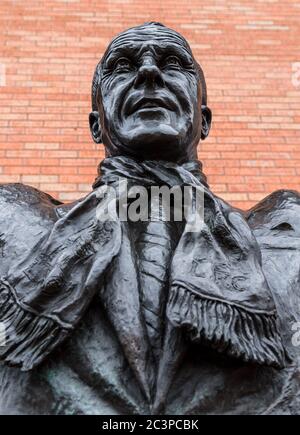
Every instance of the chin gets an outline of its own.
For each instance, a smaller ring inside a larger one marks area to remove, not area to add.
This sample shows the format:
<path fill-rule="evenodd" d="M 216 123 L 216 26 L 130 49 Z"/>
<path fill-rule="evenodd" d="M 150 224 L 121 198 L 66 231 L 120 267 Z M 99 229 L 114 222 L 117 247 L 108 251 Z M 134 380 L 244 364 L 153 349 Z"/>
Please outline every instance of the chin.
<path fill-rule="evenodd" d="M 182 148 L 181 143 L 181 136 L 177 130 L 170 126 L 161 124 L 155 128 L 152 123 L 151 129 L 146 126 L 140 126 L 131 132 L 130 136 L 127 140 L 122 142 L 127 144 L 126 149 L 130 154 L 140 158 L 155 159 L 170 159 L 176 157 Z"/>

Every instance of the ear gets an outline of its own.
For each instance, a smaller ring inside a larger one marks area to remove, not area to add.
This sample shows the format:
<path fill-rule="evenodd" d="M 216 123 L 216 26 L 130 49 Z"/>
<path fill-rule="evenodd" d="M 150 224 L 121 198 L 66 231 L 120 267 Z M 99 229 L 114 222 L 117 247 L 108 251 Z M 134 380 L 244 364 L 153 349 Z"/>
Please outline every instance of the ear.
<path fill-rule="evenodd" d="M 204 140 L 208 137 L 210 131 L 212 119 L 212 113 L 210 109 L 206 106 L 204 105 L 203 104 L 201 108 L 202 110 L 202 124 L 201 135 L 201 139 Z"/>
<path fill-rule="evenodd" d="M 90 113 L 89 118 L 89 122 L 91 134 L 93 139 L 95 143 L 99 144 L 102 143 L 102 134 L 101 130 L 99 113 L 96 111 L 94 111 Z"/>

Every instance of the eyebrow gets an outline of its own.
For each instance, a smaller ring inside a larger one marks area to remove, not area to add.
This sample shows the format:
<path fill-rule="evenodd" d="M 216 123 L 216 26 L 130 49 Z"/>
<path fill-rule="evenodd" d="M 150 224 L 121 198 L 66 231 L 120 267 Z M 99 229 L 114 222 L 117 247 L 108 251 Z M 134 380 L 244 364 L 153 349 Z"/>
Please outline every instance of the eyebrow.
<path fill-rule="evenodd" d="M 182 59 L 187 65 L 193 63 L 193 57 L 189 50 L 182 44 L 177 43 L 173 41 L 171 42 L 159 41 L 161 45 L 157 44 L 153 44 L 149 46 L 149 43 L 140 44 L 142 43 L 136 44 L 132 41 L 124 45 L 124 41 L 123 41 L 120 45 L 115 47 L 111 47 L 111 50 L 107 54 L 103 62 L 104 66 L 109 67 L 113 61 L 117 59 L 121 55 L 131 57 L 133 52 L 135 57 L 139 57 L 144 50 L 149 50 L 161 56 L 165 52 L 176 55 Z"/>
<path fill-rule="evenodd" d="M 187 62 L 193 62 L 193 57 L 192 55 L 187 48 L 180 44 L 176 43 L 172 42 L 174 43 L 163 43 L 162 46 L 158 46 L 156 47 L 156 51 L 160 54 L 162 54 L 162 52 L 170 52 L 170 53 L 178 55 L 179 57 L 183 57 Z"/>

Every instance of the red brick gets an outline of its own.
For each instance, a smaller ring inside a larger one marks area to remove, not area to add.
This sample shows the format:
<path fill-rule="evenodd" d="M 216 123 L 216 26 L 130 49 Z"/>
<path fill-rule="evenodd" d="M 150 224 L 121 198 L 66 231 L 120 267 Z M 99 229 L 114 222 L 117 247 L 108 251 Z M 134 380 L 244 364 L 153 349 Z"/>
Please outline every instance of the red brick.
<path fill-rule="evenodd" d="M 163 22 L 176 29 L 187 37 L 206 73 L 209 99 L 214 115 L 214 121 L 210 137 L 199 148 L 199 157 L 203 162 L 212 189 L 238 207 L 249 208 L 272 191 L 282 187 L 300 189 L 300 90 L 292 86 L 292 63 L 300 62 L 298 43 L 300 36 L 300 11 L 297 0 L 278 1 L 244 0 L 238 9 L 236 0 L 213 0 L 200 6 L 198 0 L 190 0 L 188 7 L 180 0 L 169 0 L 165 2 L 145 2 L 138 0 L 112 2 L 108 0 L 101 0 L 101 14 L 92 12 L 90 1 L 58 2 L 53 0 L 17 2 L 2 0 L 0 4 L 0 38 L 1 44 L 0 63 L 5 63 L 7 74 L 5 87 L 0 87 L 0 183 L 22 181 L 47 191 L 62 201 L 70 201 L 86 194 L 95 178 L 99 161 L 104 158 L 103 146 L 95 146 L 89 136 L 88 115 L 90 108 L 90 83 L 94 68 L 111 38 L 124 28 L 153 19 Z"/>

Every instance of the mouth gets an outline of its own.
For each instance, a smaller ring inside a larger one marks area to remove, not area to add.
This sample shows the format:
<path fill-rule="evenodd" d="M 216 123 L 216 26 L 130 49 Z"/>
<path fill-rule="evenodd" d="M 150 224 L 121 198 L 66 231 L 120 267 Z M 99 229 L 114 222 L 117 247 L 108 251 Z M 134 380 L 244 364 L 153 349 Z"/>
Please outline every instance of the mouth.
<path fill-rule="evenodd" d="M 176 108 L 173 102 L 167 98 L 161 99 L 163 98 L 158 98 L 142 97 L 133 103 L 129 109 L 129 114 L 132 114 L 138 111 L 155 111 L 165 109 L 169 110 L 174 111 Z"/>

